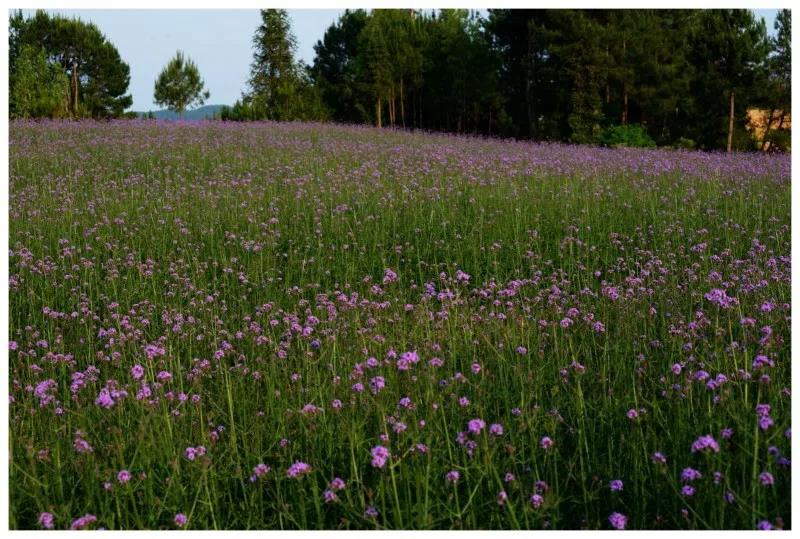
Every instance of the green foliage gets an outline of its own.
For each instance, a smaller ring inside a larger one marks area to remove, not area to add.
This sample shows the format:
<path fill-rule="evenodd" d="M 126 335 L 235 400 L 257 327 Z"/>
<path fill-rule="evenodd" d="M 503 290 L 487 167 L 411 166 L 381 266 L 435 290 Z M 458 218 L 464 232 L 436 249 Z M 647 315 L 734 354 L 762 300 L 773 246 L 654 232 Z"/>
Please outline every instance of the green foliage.
<path fill-rule="evenodd" d="M 783 100 L 784 110 L 790 110 L 791 104 L 791 12 L 787 9 L 781 9 L 777 15 L 774 27 L 777 32 L 771 42 L 774 55 L 771 57 L 770 62 L 774 77 L 779 81 L 781 96 Z"/>
<path fill-rule="evenodd" d="M 155 103 L 169 108 L 181 114 L 188 108 L 203 105 L 210 95 L 208 91 L 204 91 L 204 84 L 196 64 L 190 59 L 185 57 L 181 51 L 177 51 L 175 57 L 171 59 L 161 72 L 155 82 L 154 95 Z"/>
<path fill-rule="evenodd" d="M 318 89 L 311 83 L 306 66 L 295 62 L 296 40 L 291 31 L 289 17 L 287 11 L 282 9 L 266 9 L 260 11 L 261 21 L 253 37 L 254 53 L 248 85 L 248 90 L 232 108 L 225 108 L 223 119 L 242 120 L 252 120 L 265 119 L 282 121 L 295 120 L 323 119 L 327 116 L 322 104 Z"/>
<path fill-rule="evenodd" d="M 132 103 L 132 97 L 126 94 L 130 80 L 129 66 L 122 61 L 117 50 L 105 37 L 95 25 L 57 15 L 50 15 L 40 10 L 26 20 L 19 11 L 11 15 L 9 39 L 9 64 L 13 73 L 25 45 L 42 49 L 49 62 L 59 65 L 69 80 L 69 115 L 73 117 L 89 116 L 96 118 L 119 117 Z M 12 109 L 17 105 L 12 103 Z"/>
<path fill-rule="evenodd" d="M 696 143 L 694 140 L 683 137 L 680 137 L 674 142 L 673 147 L 681 149 L 692 150 L 696 148 Z"/>
<path fill-rule="evenodd" d="M 621 125 L 611 126 L 603 130 L 598 139 L 602 145 L 612 147 L 618 147 L 623 146 L 627 147 L 648 148 L 656 147 L 655 141 L 649 136 L 644 128 L 639 125 L 627 124 Z"/>
<path fill-rule="evenodd" d="M 330 26 L 322 38 L 314 45 L 315 57 L 310 72 L 312 83 L 320 92 L 320 98 L 334 119 L 339 121 L 360 122 L 370 121 L 362 103 L 369 98 L 358 84 L 362 76 L 362 62 L 360 62 L 360 35 L 367 21 L 367 14 L 365 10 L 346 11 L 336 23 Z"/>
<path fill-rule="evenodd" d="M 734 96 L 734 123 L 736 127 L 744 127 L 749 102 L 756 101 L 761 87 L 759 82 L 766 79 L 765 68 L 769 45 L 763 20 L 757 21 L 750 10 L 734 9 L 730 10 L 702 10 L 697 12 L 689 33 L 690 39 L 689 59 L 693 72 L 693 78 L 690 90 L 694 102 L 693 119 L 691 123 L 690 136 L 699 142 L 701 149 L 725 148 L 725 141 L 729 134 L 731 94 Z"/>
<path fill-rule="evenodd" d="M 36 118 L 40 117 L 61 118 L 67 116 L 68 110 L 69 81 L 61 68 L 56 64 L 48 62 L 44 51 L 29 45 L 23 45 L 15 61 L 9 96 L 11 118 Z"/>
<path fill-rule="evenodd" d="M 791 150 L 791 130 L 775 130 L 770 132 L 767 138 L 769 143 L 768 150 L 772 152 L 789 153 Z"/>
<path fill-rule="evenodd" d="M 341 122 L 370 122 L 380 125 L 427 128 L 459 132 L 477 132 L 496 133 L 500 124 L 507 118 L 503 111 L 498 75 L 501 69 L 499 57 L 492 48 L 481 18 L 465 10 L 442 9 L 435 14 L 412 10 L 391 10 L 377 9 L 368 14 L 362 10 L 348 11 L 328 29 L 315 48 L 316 56 L 311 72 L 314 84 L 321 89 L 322 100 L 334 119 Z"/>
<path fill-rule="evenodd" d="M 733 150 L 738 151 L 759 151 L 761 144 L 755 137 L 755 133 L 744 125 L 736 125 L 733 132 L 732 143 Z"/>
<path fill-rule="evenodd" d="M 596 143 L 609 126 L 637 124 L 643 135 L 634 144 L 688 145 L 706 149 L 725 148 L 730 126 L 730 103 L 734 100 L 734 146 L 750 148 L 737 133 L 745 127 L 747 109 L 754 107 L 790 108 L 790 12 L 780 14 L 776 23 L 779 36 L 767 41 L 764 24 L 746 10 L 489 10 L 488 19 L 468 10 L 446 9 L 436 10 L 347 10 L 314 46 L 316 57 L 307 71 L 291 67 L 295 47 L 285 12 L 265 9 L 255 38 L 256 50 L 249 92 L 220 116 L 230 119 L 330 119 L 338 121 L 585 143 Z"/>

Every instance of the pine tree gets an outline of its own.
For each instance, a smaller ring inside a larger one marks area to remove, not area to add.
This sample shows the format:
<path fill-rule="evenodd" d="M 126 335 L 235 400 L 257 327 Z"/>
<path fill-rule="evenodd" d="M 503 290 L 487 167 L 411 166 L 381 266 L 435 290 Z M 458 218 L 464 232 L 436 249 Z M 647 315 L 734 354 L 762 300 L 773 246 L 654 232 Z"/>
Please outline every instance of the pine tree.
<path fill-rule="evenodd" d="M 322 39 L 314 45 L 315 57 L 310 72 L 313 85 L 318 89 L 325 107 L 329 109 L 334 120 L 342 122 L 369 122 L 370 115 L 362 104 L 368 99 L 359 83 L 362 78 L 361 45 L 360 35 L 367 21 L 367 13 L 363 10 L 347 10 L 326 31 Z"/>
<path fill-rule="evenodd" d="M 778 137 L 790 138 L 790 131 L 782 131 L 787 114 L 791 114 L 791 12 L 787 8 L 778 12 L 774 26 L 777 35 L 770 40 L 772 52 L 768 61 L 769 75 L 767 83 L 767 95 L 765 100 L 769 105 L 770 111 L 761 146 L 762 151 L 768 147 L 772 151 L 777 146 L 774 139 Z M 771 130 L 774 123 L 777 134 L 771 137 Z M 790 145 L 790 139 L 781 144 L 784 148 Z"/>
<path fill-rule="evenodd" d="M 392 83 L 392 74 L 389 59 L 389 53 L 380 21 L 373 15 L 368 21 L 361 33 L 361 48 L 363 52 L 363 61 L 365 77 L 364 84 L 374 103 L 374 119 L 376 127 L 382 127 L 383 121 L 383 107 L 389 95 L 390 87 Z"/>
<path fill-rule="evenodd" d="M 176 112 L 182 117 L 183 113 L 187 108 L 203 105 L 210 95 L 208 91 L 204 91 L 204 84 L 196 64 L 190 59 L 185 57 L 181 51 L 177 51 L 176 55 L 168 63 L 160 73 L 155 83 L 154 94 L 155 103 L 167 107 Z"/>
<path fill-rule="evenodd" d="M 48 62 L 44 50 L 28 45 L 23 45 L 15 62 L 9 93 L 10 106 L 10 117 L 15 118 L 30 118 L 45 117 L 56 118 L 65 117 L 68 113 L 69 80 L 59 65 Z"/>
<path fill-rule="evenodd" d="M 9 35 L 9 62 L 12 72 L 24 45 L 42 48 L 49 62 L 59 64 L 69 79 L 69 112 L 72 117 L 89 116 L 97 118 L 118 117 L 132 104 L 132 97 L 126 94 L 130 78 L 129 66 L 122 61 L 117 50 L 93 24 L 56 15 L 52 16 L 39 9 L 32 18 L 24 19 L 19 12 L 12 15 L 10 21 L 11 31 Z"/>
<path fill-rule="evenodd" d="M 732 152 L 737 116 L 742 122 L 748 98 L 758 87 L 758 76 L 766 61 L 768 46 L 765 24 L 762 20 L 756 21 L 752 11 L 743 9 L 705 10 L 699 12 L 693 29 L 691 51 L 695 74 L 692 91 L 699 101 L 698 106 L 706 111 L 699 119 L 705 120 L 697 125 L 705 125 L 709 134 L 703 137 L 705 147 L 720 147 L 721 138 L 725 139 L 724 146 L 728 152 Z"/>
<path fill-rule="evenodd" d="M 261 23 L 256 30 L 253 38 L 254 54 L 249 81 L 249 91 L 244 98 L 253 109 L 256 116 L 276 120 L 284 120 L 291 119 L 298 92 L 298 71 L 294 61 L 294 54 L 296 50 L 296 41 L 291 31 L 288 11 L 281 9 L 266 9 L 260 11 Z"/>

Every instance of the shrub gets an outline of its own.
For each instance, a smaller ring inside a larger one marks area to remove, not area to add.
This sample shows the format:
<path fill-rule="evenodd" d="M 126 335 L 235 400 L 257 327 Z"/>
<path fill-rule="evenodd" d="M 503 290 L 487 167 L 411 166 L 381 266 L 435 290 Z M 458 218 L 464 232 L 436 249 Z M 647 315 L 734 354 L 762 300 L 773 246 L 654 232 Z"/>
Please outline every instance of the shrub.
<path fill-rule="evenodd" d="M 770 132 L 768 136 L 769 146 L 769 152 L 776 152 L 789 153 L 791 150 L 791 130 L 776 130 Z"/>
<path fill-rule="evenodd" d="M 644 148 L 651 148 L 656 146 L 655 141 L 650 137 L 642 126 L 638 125 L 629 124 L 627 125 L 611 126 L 605 129 L 599 136 L 599 141 L 603 146 L 616 147 L 622 146 Z"/>
<path fill-rule="evenodd" d="M 687 138 L 683 137 L 680 137 L 675 141 L 674 146 L 676 148 L 690 150 L 696 149 L 696 142 L 692 139 Z"/>

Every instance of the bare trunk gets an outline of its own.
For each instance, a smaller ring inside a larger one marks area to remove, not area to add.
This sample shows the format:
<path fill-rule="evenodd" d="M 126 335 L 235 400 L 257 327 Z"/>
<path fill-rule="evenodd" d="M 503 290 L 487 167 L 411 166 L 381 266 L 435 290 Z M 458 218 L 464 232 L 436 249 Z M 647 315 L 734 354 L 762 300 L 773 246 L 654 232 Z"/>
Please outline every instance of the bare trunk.
<path fill-rule="evenodd" d="M 381 100 L 379 96 L 376 103 L 376 126 L 379 128 L 383 127 L 382 126 L 382 119 Z"/>
<path fill-rule="evenodd" d="M 396 105 L 397 97 L 395 93 L 394 87 L 392 87 L 392 95 L 391 114 L 392 118 L 391 119 L 391 123 L 393 127 L 396 123 L 396 109 L 397 109 Z"/>
<path fill-rule="evenodd" d="M 393 84 L 390 88 L 388 103 L 388 108 L 389 122 L 390 126 L 394 126 L 395 120 L 394 122 L 395 114 L 394 116 L 395 107 L 395 103 L 394 88 Z"/>
<path fill-rule="evenodd" d="M 731 90 L 730 97 L 730 101 L 729 124 L 728 129 L 727 150 L 728 154 L 732 152 L 733 135 L 734 125 L 734 104 L 735 94 L 733 90 Z"/>
<path fill-rule="evenodd" d="M 528 56 L 526 66 L 526 96 L 525 94 L 527 112 L 528 126 L 528 133 L 530 137 L 535 138 L 537 130 L 535 123 L 536 116 L 535 105 L 532 93 L 534 91 L 532 77 L 535 70 L 535 53 L 533 37 L 530 26 L 528 29 Z"/>
<path fill-rule="evenodd" d="M 401 77 L 400 82 L 400 103 L 401 117 L 402 127 L 405 128 L 405 122 L 404 99 L 404 89 L 403 80 Z"/>
<path fill-rule="evenodd" d="M 623 82 L 623 109 L 621 122 L 624 126 L 627 122 L 628 118 L 628 95 L 627 84 Z M 623 33 L 623 43 L 622 41 L 623 49 L 623 57 L 626 58 L 626 54 L 627 50 L 626 41 L 625 35 Z"/>
<path fill-rule="evenodd" d="M 605 88 L 605 94 L 606 104 L 610 104 L 610 86 L 607 81 Z M 606 65 L 608 65 L 609 52 L 609 48 L 607 45 L 606 50 Z M 606 69 L 606 80 L 608 80 L 608 69 Z"/>
<path fill-rule="evenodd" d="M 72 71 L 72 79 L 71 84 L 72 88 L 71 111 L 73 116 L 77 118 L 78 102 L 78 83 L 77 66 L 77 62 L 73 60 Z"/>
<path fill-rule="evenodd" d="M 784 122 L 786 112 L 782 110 L 777 128 L 778 132 L 779 131 L 781 130 Z"/>
<path fill-rule="evenodd" d="M 784 122 L 786 112 L 782 110 L 776 130 L 779 131 L 781 130 Z M 773 145 L 769 143 L 768 149 L 769 151 L 773 151 Z"/>
<path fill-rule="evenodd" d="M 774 106 L 770 111 L 770 112 L 762 139 L 760 149 L 760 151 L 765 151 L 768 141 L 768 137 L 773 119 L 775 111 Z"/>
<path fill-rule="evenodd" d="M 419 102 L 418 123 L 418 128 L 422 128 L 423 126 L 423 96 L 422 92 L 420 92 L 418 102 Z"/>
<path fill-rule="evenodd" d="M 628 95 L 627 88 L 628 87 L 624 86 L 623 95 L 623 108 L 621 122 L 624 126 L 627 122 L 628 118 Z"/>

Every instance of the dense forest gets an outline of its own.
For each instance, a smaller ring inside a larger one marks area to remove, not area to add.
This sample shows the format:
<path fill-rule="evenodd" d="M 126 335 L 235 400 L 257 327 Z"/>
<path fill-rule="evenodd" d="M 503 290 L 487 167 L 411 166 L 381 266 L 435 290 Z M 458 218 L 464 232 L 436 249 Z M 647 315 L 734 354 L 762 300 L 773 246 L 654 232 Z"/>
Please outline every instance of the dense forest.
<path fill-rule="evenodd" d="M 486 16 L 464 10 L 347 10 L 316 44 L 312 66 L 296 61 L 296 44 L 286 10 L 261 10 L 261 21 L 253 37 L 254 51 L 250 75 L 240 100 L 220 112 L 221 120 L 317 120 L 542 140 L 646 146 L 657 145 L 706 149 L 748 150 L 757 148 L 752 133 L 746 129 L 748 109 L 769 110 L 767 136 L 773 149 L 789 149 L 788 131 L 780 129 L 791 110 L 791 11 L 783 9 L 776 18 L 774 38 L 768 36 L 765 23 L 749 10 L 489 10 Z M 11 116 L 120 116 L 126 102 L 120 84 L 100 86 L 103 69 L 81 72 L 83 66 L 100 58 L 117 73 L 113 81 L 127 80 L 127 66 L 108 50 L 103 57 L 87 53 L 85 62 L 69 31 L 78 23 L 40 12 L 32 19 L 11 15 Z M 61 84 L 48 94 L 40 84 L 41 100 L 58 104 L 58 87 L 68 97 L 64 106 L 23 105 L 26 81 L 37 76 Z M 82 35 L 86 47 L 113 47 L 89 24 Z M 97 86 L 111 90 L 104 102 L 91 94 Z M 60 65 L 62 78 L 52 72 L 52 64 Z M 59 31 L 43 33 L 48 23 Z"/>

